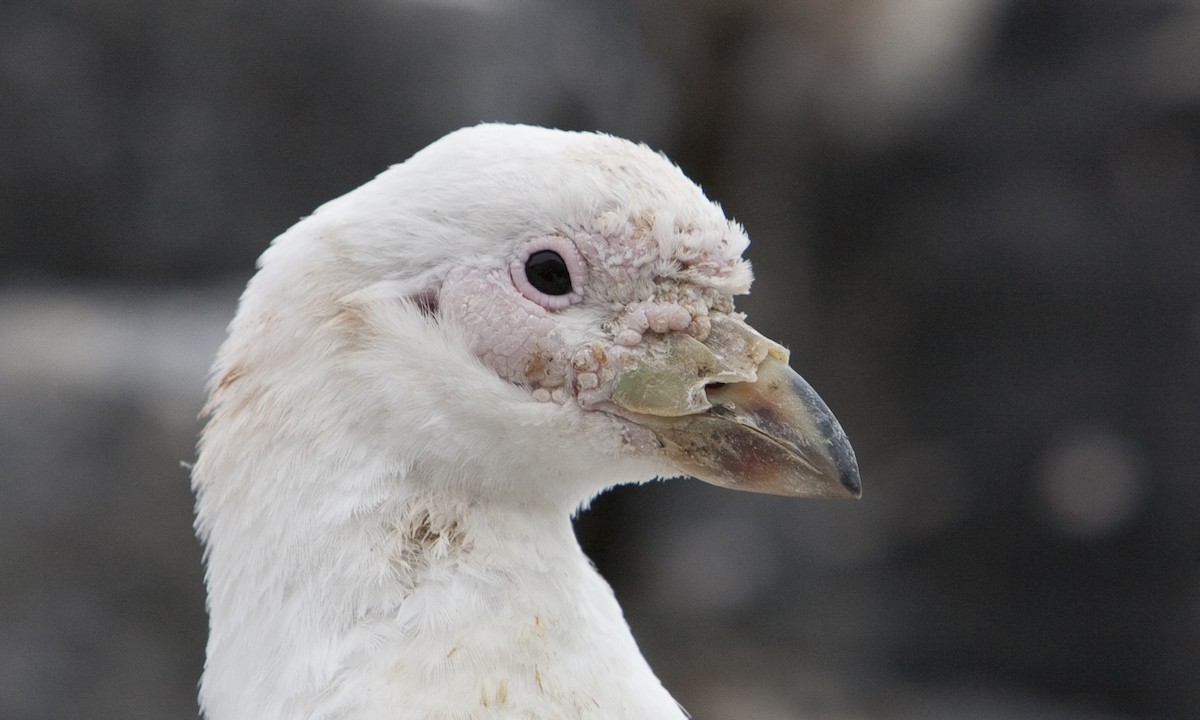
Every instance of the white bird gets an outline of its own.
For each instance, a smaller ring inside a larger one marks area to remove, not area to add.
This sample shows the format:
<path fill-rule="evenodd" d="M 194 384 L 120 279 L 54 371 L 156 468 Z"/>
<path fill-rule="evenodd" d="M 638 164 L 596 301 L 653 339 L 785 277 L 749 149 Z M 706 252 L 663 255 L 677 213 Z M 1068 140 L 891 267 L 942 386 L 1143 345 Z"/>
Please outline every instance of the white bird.
<path fill-rule="evenodd" d="M 646 147 L 608 136 L 505 125 L 483 125 L 454 132 L 294 225 L 263 254 L 216 361 L 193 483 L 197 496 L 196 529 L 205 547 L 210 635 L 199 700 L 209 720 L 564 718 L 655 720 L 686 717 L 644 661 L 610 589 L 578 547 L 570 517 L 596 494 L 613 485 L 687 474 L 726 487 L 787 495 L 858 496 L 858 471 L 849 442 L 823 402 L 787 365 L 788 351 L 754 331 L 732 304 L 750 285 L 746 234 L 670 162 Z"/>

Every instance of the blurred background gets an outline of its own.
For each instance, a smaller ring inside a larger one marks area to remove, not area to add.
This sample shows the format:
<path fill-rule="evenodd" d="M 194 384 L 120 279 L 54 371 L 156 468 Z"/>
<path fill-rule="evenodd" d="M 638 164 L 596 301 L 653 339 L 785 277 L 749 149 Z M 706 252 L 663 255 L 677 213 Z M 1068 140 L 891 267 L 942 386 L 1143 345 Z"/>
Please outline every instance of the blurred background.
<path fill-rule="evenodd" d="M 810 502 L 751 496 L 681 481 L 612 491 L 578 521 L 580 537 L 616 590 L 652 666 L 697 719 L 1123 720 L 1200 718 L 1200 1 L 1190 0 L 663 0 L 272 1 L 6 0 L 0 7 L 0 718 L 193 718 L 206 631 L 200 550 L 192 535 L 188 477 L 207 367 L 260 251 L 294 221 L 452 129 L 491 119 L 606 131 L 663 149 L 750 231 L 758 285 L 741 306 L 761 330 L 792 347 L 794 363 L 836 411 L 857 448 L 866 490 L 860 502 Z"/>

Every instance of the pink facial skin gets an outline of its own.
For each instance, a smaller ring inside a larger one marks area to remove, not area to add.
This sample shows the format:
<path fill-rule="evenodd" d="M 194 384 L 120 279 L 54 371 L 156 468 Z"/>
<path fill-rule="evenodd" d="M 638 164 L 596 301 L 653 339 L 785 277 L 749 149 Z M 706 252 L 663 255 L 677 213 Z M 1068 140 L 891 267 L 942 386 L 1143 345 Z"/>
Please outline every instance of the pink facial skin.
<path fill-rule="evenodd" d="M 596 234 L 581 234 L 574 240 L 561 235 L 539 236 L 523 244 L 504 267 L 460 267 L 443 279 L 438 303 L 441 311 L 459 322 L 474 340 L 477 357 L 509 382 L 529 388 L 534 401 L 563 403 L 573 399 L 586 407 L 606 400 L 622 363 L 632 362 L 654 338 L 671 333 L 687 333 L 703 343 L 710 333 L 710 312 L 729 313 L 733 311 L 731 296 L 686 274 L 700 264 L 700 276 L 721 273 L 710 257 L 682 261 L 650 255 L 648 238 L 607 239 Z M 526 277 L 525 263 L 531 255 L 542 250 L 553 250 L 563 258 L 571 277 L 571 293 L 554 296 L 539 291 Z M 565 340 L 561 326 L 580 304 L 582 312 L 602 312 L 604 337 L 572 342 Z"/>
<path fill-rule="evenodd" d="M 495 370 L 499 376 L 514 383 L 542 388 L 551 391 L 562 386 L 566 379 L 567 369 L 563 341 L 549 310 L 537 303 L 525 298 L 515 287 L 509 273 L 493 268 L 457 268 L 445 278 L 439 300 L 441 311 L 450 314 L 467 329 L 476 340 L 475 352 L 484 363 Z"/>

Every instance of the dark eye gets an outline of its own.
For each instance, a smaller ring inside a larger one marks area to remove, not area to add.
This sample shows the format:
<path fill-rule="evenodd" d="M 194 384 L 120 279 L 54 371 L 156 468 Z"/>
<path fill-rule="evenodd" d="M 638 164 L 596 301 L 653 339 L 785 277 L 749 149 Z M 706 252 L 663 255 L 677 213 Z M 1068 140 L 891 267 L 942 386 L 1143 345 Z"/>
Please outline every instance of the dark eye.
<path fill-rule="evenodd" d="M 512 259 L 509 269 L 514 288 L 525 298 L 551 312 L 562 310 L 583 300 L 583 292 L 587 285 L 588 272 L 586 263 L 573 241 L 560 235 L 546 235 L 529 239 Z"/>
<path fill-rule="evenodd" d="M 531 286 L 541 292 L 551 296 L 561 296 L 572 292 L 572 283 L 571 276 L 567 263 L 560 254 L 552 250 L 540 250 L 530 255 L 525 264 L 525 274 Z"/>

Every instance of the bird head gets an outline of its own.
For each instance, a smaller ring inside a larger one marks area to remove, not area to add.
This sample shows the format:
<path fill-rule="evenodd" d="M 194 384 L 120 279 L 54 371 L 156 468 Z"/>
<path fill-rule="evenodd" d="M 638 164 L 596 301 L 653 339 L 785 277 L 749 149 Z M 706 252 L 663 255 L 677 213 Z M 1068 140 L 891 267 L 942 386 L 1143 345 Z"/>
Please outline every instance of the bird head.
<path fill-rule="evenodd" d="M 516 498 L 561 498 L 576 503 L 613 484 L 686 474 L 723 487 L 794 496 L 857 497 L 860 489 L 856 459 L 842 429 L 821 399 L 788 365 L 788 350 L 754 330 L 734 307 L 734 296 L 748 292 L 751 281 L 746 234 L 668 160 L 643 146 L 604 135 L 502 125 L 483 125 L 452 133 L 362 187 L 325 205 L 276 240 L 261 260 L 261 270 L 249 286 L 218 365 L 213 394 L 214 418 L 227 403 L 258 393 L 260 414 L 297 403 L 322 407 L 323 431 L 345 439 L 345 449 L 375 445 L 385 464 L 438 489 Z M 270 374 L 262 370 L 268 352 L 274 359 Z M 277 399 L 286 383 L 291 401 Z"/>

